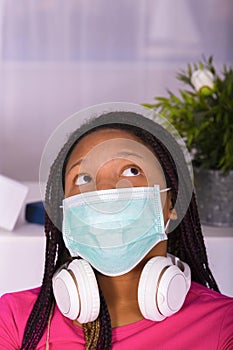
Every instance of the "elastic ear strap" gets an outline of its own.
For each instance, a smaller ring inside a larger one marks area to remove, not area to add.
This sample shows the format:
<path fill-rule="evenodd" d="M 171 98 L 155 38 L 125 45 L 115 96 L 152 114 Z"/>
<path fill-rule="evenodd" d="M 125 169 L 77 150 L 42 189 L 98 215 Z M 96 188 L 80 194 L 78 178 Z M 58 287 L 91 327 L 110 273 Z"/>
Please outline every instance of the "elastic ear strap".
<path fill-rule="evenodd" d="M 168 219 L 164 229 L 164 230 L 166 234 L 170 221 L 170 219 Z"/>

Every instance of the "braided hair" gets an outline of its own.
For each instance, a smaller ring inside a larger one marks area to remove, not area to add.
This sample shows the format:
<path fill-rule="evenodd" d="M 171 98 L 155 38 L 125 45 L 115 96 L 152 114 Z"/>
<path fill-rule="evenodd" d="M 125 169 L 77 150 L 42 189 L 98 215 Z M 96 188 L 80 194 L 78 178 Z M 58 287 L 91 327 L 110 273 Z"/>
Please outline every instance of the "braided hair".
<path fill-rule="evenodd" d="M 136 122 L 132 125 L 124 121 L 137 117 L 137 113 L 125 112 L 112 112 L 102 116 L 103 122 L 100 126 L 96 119 L 87 123 L 72 133 L 68 140 L 59 153 L 51 167 L 46 189 L 45 204 L 45 224 L 46 244 L 45 263 L 44 274 L 41 289 L 27 322 L 25 329 L 22 345 L 20 350 L 31 350 L 35 349 L 41 338 L 47 326 L 49 317 L 55 301 L 52 288 L 52 279 L 53 275 L 58 268 L 72 259 L 65 245 L 60 227 L 62 222 L 62 216 L 60 208 L 61 203 L 64 196 L 64 179 L 65 169 L 70 155 L 74 147 L 82 138 L 96 130 L 106 128 L 112 128 L 125 130 L 140 138 L 146 145 L 150 146 L 160 163 L 166 178 L 167 186 L 172 189 L 172 202 L 174 206 L 177 199 L 179 178 L 178 177 L 176 163 L 161 138 L 156 137 L 152 133 L 145 129 L 140 125 L 136 126 Z M 189 202 L 188 209 L 183 208 L 186 198 L 182 197 L 176 207 L 178 216 L 185 210 L 185 215 L 179 224 L 172 233 L 168 235 L 168 252 L 178 257 L 189 265 L 191 270 L 192 280 L 197 282 L 214 290 L 219 291 L 218 287 L 210 270 L 209 266 L 200 223 L 195 195 L 193 191 Z M 99 317 L 97 321 L 92 322 L 83 325 L 84 334 L 86 342 L 86 349 L 106 350 L 111 349 L 111 343 L 112 335 L 110 315 L 103 294 L 100 289 L 100 298 L 101 304 Z M 181 164 L 183 176 L 182 182 L 182 186 L 190 186 L 191 182 L 184 156 Z M 123 114 L 122 122 L 110 122 L 105 123 L 113 113 L 115 116 Z M 164 141 L 169 133 L 166 131 Z M 177 144 L 173 147 L 180 147 Z"/>

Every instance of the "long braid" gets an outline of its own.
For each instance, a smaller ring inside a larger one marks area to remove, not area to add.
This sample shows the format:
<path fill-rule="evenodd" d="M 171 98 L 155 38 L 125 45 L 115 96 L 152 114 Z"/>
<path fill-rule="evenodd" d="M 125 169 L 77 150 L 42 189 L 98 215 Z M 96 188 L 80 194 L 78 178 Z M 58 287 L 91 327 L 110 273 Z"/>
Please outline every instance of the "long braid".
<path fill-rule="evenodd" d="M 180 258 L 187 262 L 191 268 L 192 274 L 192 279 L 197 282 L 202 284 L 214 290 L 219 291 L 218 287 L 210 270 L 208 263 L 208 259 L 206 250 L 200 225 L 199 218 L 195 217 L 195 221 L 191 219 L 196 216 L 197 211 L 197 206 L 195 196 L 193 192 L 193 196 L 188 210 L 180 226 L 176 229 L 180 231 L 180 250 L 179 254 Z M 172 250 L 172 241 L 169 248 Z M 186 233 L 191 231 L 192 235 Z M 171 236 L 172 239 L 173 232 Z"/>
<path fill-rule="evenodd" d="M 59 186 L 59 181 L 56 181 L 54 177 L 59 177 L 59 163 L 63 156 L 64 150 L 62 150 L 51 168 L 46 190 L 45 207 L 45 226 L 46 242 L 45 263 L 44 274 L 41 289 L 28 320 L 26 326 L 21 350 L 31 350 L 35 349 L 46 327 L 54 299 L 52 289 L 52 278 L 56 268 L 56 260 L 59 253 L 59 258 L 61 261 L 61 252 L 66 251 L 61 238 L 61 233 L 51 220 L 49 215 L 54 214 L 55 223 L 60 214 L 56 211 L 53 213 L 53 207 L 50 203 L 50 198 L 53 194 L 53 202 L 59 209 L 60 197 L 59 191 L 53 191 L 53 187 Z"/>
<path fill-rule="evenodd" d="M 83 328 L 86 342 L 86 350 L 90 350 L 94 349 L 99 350 L 107 350 L 111 349 L 112 332 L 110 316 L 108 310 L 103 294 L 101 290 L 99 290 L 101 303 L 100 304 L 100 312 L 99 317 L 96 321 L 85 324 L 83 324 Z"/>
<path fill-rule="evenodd" d="M 83 328 L 85 339 L 86 344 L 85 345 L 86 350 L 92 350 L 96 349 L 96 346 L 99 338 L 100 328 L 100 322 L 99 317 L 98 319 L 92 322 L 87 323 L 83 324 Z"/>
<path fill-rule="evenodd" d="M 100 289 L 100 298 L 101 302 L 100 313 L 100 332 L 96 350 L 107 350 L 111 349 L 112 333 L 111 322 L 110 317 L 107 306 L 103 294 Z"/>
<path fill-rule="evenodd" d="M 52 288 L 51 282 L 54 271 L 54 263 L 56 252 L 56 245 L 55 245 L 52 236 L 47 237 L 46 248 L 46 261 L 44 275 L 41 289 L 39 295 L 31 313 L 26 326 L 22 345 L 21 350 L 30 350 L 35 348 L 43 334 L 49 315 L 52 305 L 53 301 Z M 46 219 L 46 224 L 45 231 L 50 227 L 49 223 Z"/>
<path fill-rule="evenodd" d="M 83 324 L 84 336 L 85 336 L 86 346 L 85 345 L 86 350 L 107 350 L 111 349 L 112 332 L 110 316 L 108 310 L 103 294 L 100 289 L 100 311 L 99 317 L 96 321 L 90 322 L 86 324 Z"/>

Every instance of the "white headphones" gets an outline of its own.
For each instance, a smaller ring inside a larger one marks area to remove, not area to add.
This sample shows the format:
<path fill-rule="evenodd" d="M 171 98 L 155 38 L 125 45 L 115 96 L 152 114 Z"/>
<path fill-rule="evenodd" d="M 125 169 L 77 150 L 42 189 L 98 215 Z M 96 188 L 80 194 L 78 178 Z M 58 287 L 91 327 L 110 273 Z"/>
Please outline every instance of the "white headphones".
<path fill-rule="evenodd" d="M 190 287 L 191 281 L 191 274 L 189 266 L 185 263 L 180 261 L 178 258 L 168 254 L 167 257 L 155 257 L 149 260 L 144 267 L 141 274 L 138 287 L 138 302 L 141 313 L 147 319 L 156 321 L 160 321 L 180 310 Z M 56 272 L 53 278 L 53 290 L 57 305 L 63 315 L 73 320 L 77 319 L 78 322 L 83 323 L 91 322 L 98 318 L 100 307 L 100 303 L 99 290 L 94 272 L 90 264 L 86 261 L 82 259 L 75 259 L 67 266 L 60 269 Z"/>
<path fill-rule="evenodd" d="M 191 283 L 191 274 L 189 266 L 185 263 L 180 261 L 177 257 L 167 254 L 167 257 L 162 257 L 160 256 L 150 259 L 144 267 L 141 274 L 138 289 L 138 301 L 141 313 L 147 319 L 156 321 L 160 321 L 180 310 L 185 300 L 185 298 L 189 290 Z"/>
<path fill-rule="evenodd" d="M 63 315 L 73 320 L 76 319 L 81 323 L 93 322 L 99 315 L 100 304 L 99 291 L 94 271 L 88 262 L 82 259 L 74 259 L 65 269 L 64 267 L 56 273 L 53 278 L 53 291 L 57 305 Z"/>

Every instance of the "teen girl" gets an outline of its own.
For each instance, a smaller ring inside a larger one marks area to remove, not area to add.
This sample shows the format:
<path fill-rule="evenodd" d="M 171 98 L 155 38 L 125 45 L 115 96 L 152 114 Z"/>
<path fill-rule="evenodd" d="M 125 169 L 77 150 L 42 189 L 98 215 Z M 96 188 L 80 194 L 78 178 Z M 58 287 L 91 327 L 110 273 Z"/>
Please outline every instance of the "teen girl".
<path fill-rule="evenodd" d="M 184 146 L 172 127 L 151 111 L 137 105 L 113 103 L 91 108 L 72 117 L 67 123 L 73 131 L 52 164 L 46 188 L 45 207 L 46 258 L 43 281 L 40 288 L 3 295 L 0 302 L 0 350 L 49 349 L 53 350 L 96 349 L 126 350 L 131 349 L 196 350 L 233 349 L 233 299 L 220 294 L 209 267 L 199 219 L 195 195 L 193 190 L 190 164 Z M 42 171 L 61 136 L 61 131 L 67 134 L 65 122 L 57 130 L 48 144 L 42 162 Z M 84 118 L 85 124 L 78 126 Z"/>

